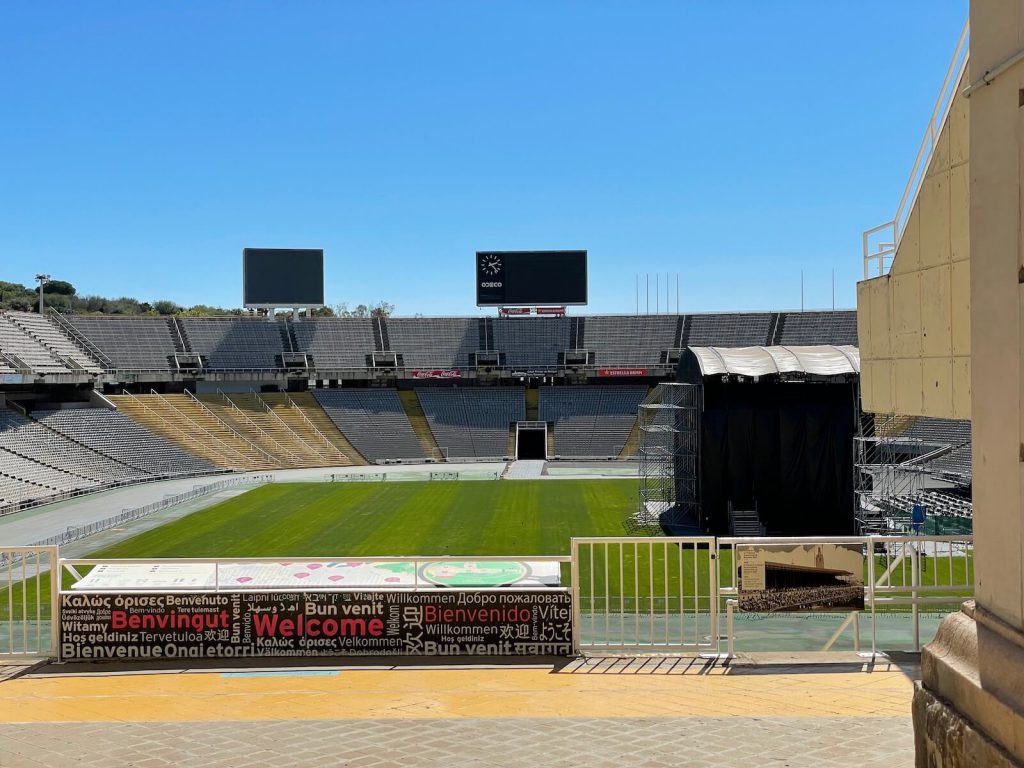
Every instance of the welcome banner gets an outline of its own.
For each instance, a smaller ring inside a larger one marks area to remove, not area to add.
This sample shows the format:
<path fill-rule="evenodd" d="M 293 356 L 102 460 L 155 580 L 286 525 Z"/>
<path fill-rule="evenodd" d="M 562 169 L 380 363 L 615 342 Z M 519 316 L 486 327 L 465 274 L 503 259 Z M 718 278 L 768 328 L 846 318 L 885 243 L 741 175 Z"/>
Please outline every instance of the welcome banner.
<path fill-rule="evenodd" d="M 137 659 L 287 657 L 349 655 L 375 656 L 567 656 L 571 654 L 571 595 L 563 588 L 507 591 L 474 590 L 302 592 L 63 593 L 60 599 L 60 655 L 62 662 Z"/>

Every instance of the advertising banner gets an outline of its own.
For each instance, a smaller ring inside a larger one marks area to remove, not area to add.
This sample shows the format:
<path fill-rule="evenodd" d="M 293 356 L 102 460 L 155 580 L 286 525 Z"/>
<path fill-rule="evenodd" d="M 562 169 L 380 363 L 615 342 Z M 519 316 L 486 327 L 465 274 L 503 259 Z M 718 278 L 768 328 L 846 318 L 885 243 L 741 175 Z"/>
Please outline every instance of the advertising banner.
<path fill-rule="evenodd" d="M 506 591 L 477 590 L 293 592 L 62 593 L 60 604 L 60 655 L 63 662 L 138 659 L 357 656 L 566 656 L 572 654 L 571 596 L 565 589 Z"/>
<path fill-rule="evenodd" d="M 864 555 L 860 544 L 816 544 L 736 545 L 736 555 L 739 573 L 739 607 L 741 611 L 762 612 L 854 611 L 864 609 Z"/>
<path fill-rule="evenodd" d="M 462 372 L 458 370 L 413 370 L 412 373 L 413 378 L 420 379 L 449 379 L 462 378 Z"/>
<path fill-rule="evenodd" d="M 644 368 L 602 368 L 598 370 L 598 376 L 603 377 L 640 377 L 648 375 L 648 369 Z"/>
<path fill-rule="evenodd" d="M 531 309 L 526 307 L 520 308 L 506 308 L 508 307 L 499 309 L 499 314 L 507 316 L 512 316 L 531 315 Z"/>
<path fill-rule="evenodd" d="M 566 307 L 536 307 L 536 315 L 564 315 L 566 312 Z"/>

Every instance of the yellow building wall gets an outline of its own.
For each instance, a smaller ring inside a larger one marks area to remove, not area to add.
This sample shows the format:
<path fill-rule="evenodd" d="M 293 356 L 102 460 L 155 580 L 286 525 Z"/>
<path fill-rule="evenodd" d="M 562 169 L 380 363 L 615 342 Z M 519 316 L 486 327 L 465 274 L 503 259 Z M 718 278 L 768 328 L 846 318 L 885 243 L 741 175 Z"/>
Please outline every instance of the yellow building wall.
<path fill-rule="evenodd" d="M 969 143 L 968 100 L 959 95 L 967 83 L 966 75 L 957 86 L 951 109 L 929 162 L 916 200 L 909 214 L 889 274 L 860 282 L 857 288 L 858 332 L 861 361 L 861 392 L 863 409 L 869 412 L 970 419 L 970 360 Z"/>

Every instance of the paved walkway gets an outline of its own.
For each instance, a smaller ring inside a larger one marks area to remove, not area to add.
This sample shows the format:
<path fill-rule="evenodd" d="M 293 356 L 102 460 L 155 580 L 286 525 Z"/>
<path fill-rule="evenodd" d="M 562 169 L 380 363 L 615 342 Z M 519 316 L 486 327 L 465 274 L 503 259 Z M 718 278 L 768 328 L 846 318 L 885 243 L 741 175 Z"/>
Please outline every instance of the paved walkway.
<path fill-rule="evenodd" d="M 125 671 L 103 666 L 50 667 L 0 684 L 0 765 L 5 768 L 71 765 L 165 766 L 332 765 L 359 766 L 703 766 L 907 766 L 912 765 L 911 678 L 896 667 L 726 667 L 696 659 L 610 660 L 576 662 L 567 666 L 407 667 L 392 668 L 359 666 L 248 670 Z"/>

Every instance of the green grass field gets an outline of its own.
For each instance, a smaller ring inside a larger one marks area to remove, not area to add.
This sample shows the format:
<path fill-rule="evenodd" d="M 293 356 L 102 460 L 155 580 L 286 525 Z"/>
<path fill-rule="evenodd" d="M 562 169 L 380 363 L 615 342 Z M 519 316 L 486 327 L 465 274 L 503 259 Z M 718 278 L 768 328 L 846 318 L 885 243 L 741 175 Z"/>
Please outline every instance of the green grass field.
<path fill-rule="evenodd" d="M 266 485 L 89 554 L 96 559 L 197 557 L 342 557 L 462 555 L 570 555 L 571 537 L 626 536 L 623 522 L 636 510 L 637 480 L 574 480 L 365 483 L 278 483 Z M 593 582 L 595 594 L 628 608 L 653 596 L 680 595 L 679 580 L 686 595 L 700 594 L 702 607 L 711 592 L 708 550 L 665 546 L 654 537 L 655 546 L 612 545 L 606 570 L 602 550 L 596 550 L 592 565 L 588 548 L 581 551 L 580 586 L 585 600 Z M 719 574 L 722 586 L 731 585 L 731 550 L 722 549 Z M 20 588 L 10 596 L 0 593 L 0 619 L 7 617 L 9 607 L 20 610 Z M 962 558 L 954 559 L 949 582 L 941 571 L 937 583 L 959 583 L 967 562 Z M 39 580 L 44 602 L 48 605 L 49 575 Z M 571 583 L 568 564 L 563 565 L 563 584 Z M 900 584 L 902 571 L 894 574 L 892 584 Z M 35 582 L 25 584 L 34 596 Z"/>
<path fill-rule="evenodd" d="M 156 557 L 310 557 L 440 555 L 568 555 L 571 536 L 624 536 L 623 521 L 636 510 L 637 481 L 633 480 L 542 480 L 538 481 L 498 481 L 307 484 L 269 484 L 89 555 L 98 558 Z"/>
<path fill-rule="evenodd" d="M 436 555 L 568 555 L 572 536 L 624 536 L 623 521 L 635 511 L 638 481 L 630 480 L 450 481 L 383 483 L 278 483 L 266 485 L 86 555 L 95 559 L 201 557 L 348 557 Z M 0 620 L 21 613 L 21 585 L 10 592 L 0 589 Z M 39 578 L 43 609 L 49 609 L 49 576 Z M 34 601 L 36 586 L 34 577 L 24 584 Z M 69 587 L 75 579 L 65 573 L 64 586 Z"/>

